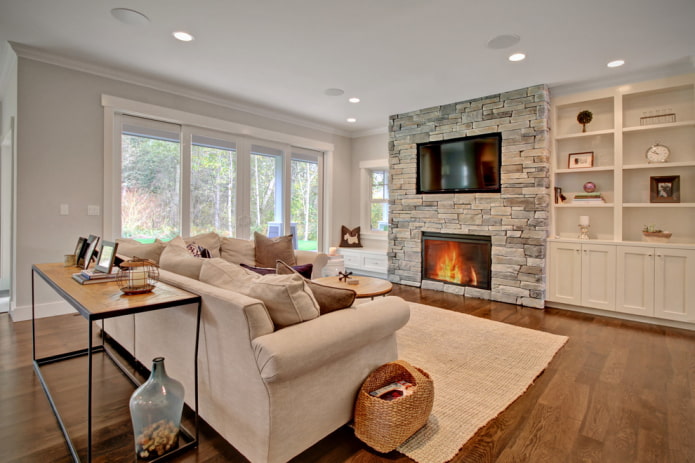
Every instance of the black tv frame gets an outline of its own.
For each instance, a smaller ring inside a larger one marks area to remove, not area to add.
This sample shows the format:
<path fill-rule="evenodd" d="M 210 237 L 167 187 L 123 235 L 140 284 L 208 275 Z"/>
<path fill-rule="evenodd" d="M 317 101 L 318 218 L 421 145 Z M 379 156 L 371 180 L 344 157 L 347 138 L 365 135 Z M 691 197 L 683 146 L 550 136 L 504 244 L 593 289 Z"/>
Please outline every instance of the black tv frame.
<path fill-rule="evenodd" d="M 501 132 L 490 132 L 490 133 L 440 140 L 417 143 L 416 156 L 416 194 L 441 194 L 464 193 L 501 193 L 502 179 L 502 142 L 503 140 Z M 438 190 L 422 190 L 420 184 L 420 147 L 426 145 L 439 145 L 449 143 L 465 141 L 470 141 L 483 138 L 491 138 L 493 137 L 498 139 L 497 161 L 498 163 L 498 187 L 493 189 L 467 188 L 454 188 Z"/>

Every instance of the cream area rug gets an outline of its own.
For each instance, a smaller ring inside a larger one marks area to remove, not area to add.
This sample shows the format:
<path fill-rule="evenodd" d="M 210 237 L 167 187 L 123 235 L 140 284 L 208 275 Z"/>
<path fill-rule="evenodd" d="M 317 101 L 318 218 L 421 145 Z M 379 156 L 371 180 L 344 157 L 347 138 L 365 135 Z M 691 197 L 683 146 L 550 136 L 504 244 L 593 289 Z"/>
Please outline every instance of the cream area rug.
<path fill-rule="evenodd" d="M 411 302 L 411 319 L 397 334 L 399 358 L 405 360 L 429 373 L 434 382 L 435 396 L 433 410 L 427 424 L 396 450 L 421 463 L 443 463 L 453 458 L 464 444 L 482 427 L 508 407 L 513 401 L 523 394 L 569 338 L 510 325 Z"/>

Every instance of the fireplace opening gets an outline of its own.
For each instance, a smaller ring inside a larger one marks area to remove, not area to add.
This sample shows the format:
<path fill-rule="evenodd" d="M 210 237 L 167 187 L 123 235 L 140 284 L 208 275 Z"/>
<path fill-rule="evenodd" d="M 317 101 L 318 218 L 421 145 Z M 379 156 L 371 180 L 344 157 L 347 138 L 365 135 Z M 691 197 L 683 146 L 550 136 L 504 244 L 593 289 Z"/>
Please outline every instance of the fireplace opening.
<path fill-rule="evenodd" d="M 487 236 L 459 234 L 446 234 L 431 232 L 423 232 L 422 239 L 422 279 L 432 280 L 464 286 L 468 286 L 487 290 L 491 289 L 491 238 Z"/>

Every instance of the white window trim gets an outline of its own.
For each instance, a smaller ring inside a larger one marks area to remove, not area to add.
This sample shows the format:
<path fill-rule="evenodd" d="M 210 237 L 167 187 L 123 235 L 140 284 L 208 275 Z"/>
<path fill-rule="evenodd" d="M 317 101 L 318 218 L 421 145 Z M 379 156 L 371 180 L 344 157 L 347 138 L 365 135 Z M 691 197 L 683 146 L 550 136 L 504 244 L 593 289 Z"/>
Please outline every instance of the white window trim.
<path fill-rule="evenodd" d="M 370 172 L 374 170 L 385 170 L 387 173 L 389 169 L 388 159 L 370 160 L 360 161 L 359 165 L 360 173 L 360 214 L 361 234 L 367 238 L 377 240 L 386 240 L 388 236 L 388 231 L 375 231 L 371 230 L 370 210 L 371 203 L 370 190 L 371 187 Z"/>
<path fill-rule="evenodd" d="M 114 136 L 117 132 L 116 115 L 120 113 L 223 132 L 246 138 L 257 139 L 262 143 L 274 142 L 288 145 L 294 148 L 305 148 L 310 150 L 323 152 L 325 170 L 323 169 L 324 185 L 332 184 L 334 144 L 261 128 L 187 112 L 175 109 L 102 94 L 101 101 L 104 111 L 104 208 L 102 218 L 104 239 L 112 240 L 119 236 L 120 228 L 120 221 L 117 222 L 115 212 L 120 210 L 120 188 L 113 189 L 121 181 L 114 176 L 120 172 L 120 137 Z M 332 197 L 330 190 L 323 188 L 323 205 L 320 209 L 324 219 L 322 235 L 319 239 L 319 251 L 325 251 L 324 247 L 329 241 L 329 233 L 332 216 L 328 207 Z M 289 149 L 286 158 L 290 157 Z"/>

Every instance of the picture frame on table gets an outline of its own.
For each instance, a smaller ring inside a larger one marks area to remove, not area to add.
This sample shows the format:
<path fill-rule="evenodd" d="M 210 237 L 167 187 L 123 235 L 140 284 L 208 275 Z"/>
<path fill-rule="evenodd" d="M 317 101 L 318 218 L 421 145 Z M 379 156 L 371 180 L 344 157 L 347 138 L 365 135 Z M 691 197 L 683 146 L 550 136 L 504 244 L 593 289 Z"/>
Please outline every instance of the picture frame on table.
<path fill-rule="evenodd" d="M 81 257 L 83 254 L 83 249 L 87 241 L 87 238 L 80 236 L 77 241 L 77 242 L 74 253 L 73 253 L 75 257 L 75 261 L 74 265 L 79 265 L 79 261 Z"/>
<path fill-rule="evenodd" d="M 581 152 L 577 153 L 568 153 L 568 169 L 589 168 L 594 167 L 594 152 Z"/>
<path fill-rule="evenodd" d="M 93 235 L 89 235 L 85 244 L 82 249 L 80 256 L 76 256 L 76 266 L 84 268 L 82 269 L 87 269 L 93 258 L 94 251 L 95 251 L 99 241 L 99 236 Z"/>
<path fill-rule="evenodd" d="M 650 176 L 650 203 L 680 203 L 680 176 Z"/>
<path fill-rule="evenodd" d="M 100 272 L 110 274 L 113 267 L 116 256 L 117 247 L 119 243 L 107 241 L 102 241 L 94 270 Z"/>

